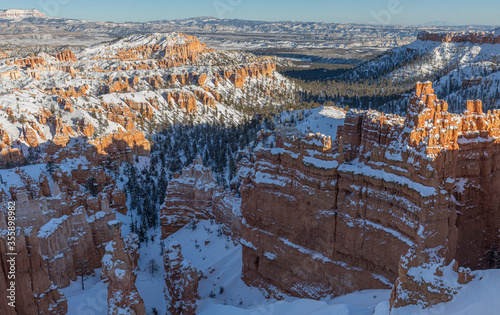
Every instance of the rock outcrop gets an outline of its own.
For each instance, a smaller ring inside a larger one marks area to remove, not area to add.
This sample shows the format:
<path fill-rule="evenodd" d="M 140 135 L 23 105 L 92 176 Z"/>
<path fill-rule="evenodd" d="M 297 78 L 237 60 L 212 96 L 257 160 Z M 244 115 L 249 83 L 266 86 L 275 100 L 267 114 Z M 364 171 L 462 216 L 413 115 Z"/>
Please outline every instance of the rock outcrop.
<path fill-rule="evenodd" d="M 65 296 L 57 289 L 66 287 L 80 275 L 82 271 L 80 267 L 83 262 L 89 271 L 101 267 L 101 260 L 105 253 L 105 245 L 113 239 L 113 235 L 108 230 L 108 222 L 116 220 L 113 209 L 126 214 L 125 199 L 122 192 L 116 189 L 113 181 L 102 168 L 89 165 L 71 169 L 71 165 L 66 165 L 63 170 L 55 165 L 48 174 L 40 172 L 38 177 L 34 176 L 37 172 L 25 173 L 21 167 L 8 176 L 20 184 L 13 184 L 8 192 L 2 195 L 2 209 L 7 209 L 6 202 L 16 201 L 16 223 L 19 235 L 16 244 L 17 257 L 16 286 L 18 300 L 15 311 L 19 314 L 35 314 L 39 313 L 56 314 L 65 313 L 67 308 Z M 6 284 L 8 265 L 3 256 L 0 262 L 0 282 Z M 0 230 L 7 231 L 7 225 L 3 211 L 0 217 Z M 89 177 L 94 177 L 93 189 L 87 193 L 83 187 L 89 187 Z M 0 237 L 2 245 L 6 244 L 6 234 L 2 233 Z M 5 301 L 1 297 L 0 302 L 1 310 L 8 310 L 3 307 Z M 6 252 L 4 247 L 1 252 Z"/>
<path fill-rule="evenodd" d="M 475 269 L 488 268 L 487 254 L 492 245 L 498 247 L 500 220 L 499 196 L 500 188 L 499 146 L 500 111 L 483 113 L 480 101 L 468 102 L 464 114 L 450 114 L 446 102 L 438 100 L 430 83 L 419 84 L 411 99 L 406 118 L 370 111 L 364 112 L 350 111 L 338 131 L 335 141 L 322 135 L 303 136 L 285 128 L 277 132 L 275 148 L 258 147 L 255 152 L 254 163 L 244 171 L 247 175 L 241 188 L 243 224 L 242 231 L 244 279 L 249 284 L 269 283 L 292 295 L 313 298 L 332 296 L 369 288 L 388 288 L 399 278 L 397 285 L 419 291 L 423 285 L 412 285 L 402 270 L 409 270 L 405 261 L 417 262 L 414 267 L 432 265 L 463 267 Z M 429 298 L 423 305 L 431 305 L 441 300 L 421 293 L 413 295 Z M 404 305 L 405 296 L 394 293 L 395 307 Z M 442 294 L 454 293 L 456 287 Z M 412 255 L 400 261 L 411 250 Z"/>
<path fill-rule="evenodd" d="M 20 230 L 16 240 L 15 273 L 15 291 L 16 295 L 15 308 L 7 304 L 12 301 L 7 299 L 5 293 L 0 298 L 0 308 L 5 315 L 26 314 L 52 314 L 54 315 L 67 313 L 67 302 L 65 297 L 61 291 L 54 285 L 50 278 L 48 270 L 43 258 L 38 238 L 35 231 L 28 229 Z M 2 254 L 0 261 L 0 290 L 6 293 L 10 285 L 11 278 L 8 278 L 10 264 L 7 260 L 12 257 Z M 2 234 L 0 237 L 1 242 L 0 247 L 0 252 L 5 253 L 12 252 L 7 247 L 7 235 Z M 2 215 L 0 222 L 4 219 Z"/>
<path fill-rule="evenodd" d="M 21 9 L 8 9 L 6 10 L 0 10 L 0 18 L 25 18 L 32 17 L 41 18 L 48 17 L 43 13 L 42 13 L 35 9 L 29 9 L 25 10 Z"/>
<path fill-rule="evenodd" d="M 195 268 L 187 261 L 183 257 L 181 251 L 181 245 L 174 241 L 173 243 L 169 244 L 163 256 L 165 269 L 164 276 L 166 287 L 164 292 L 168 310 L 171 314 L 176 315 L 184 314 L 187 315 L 195 315 L 197 306 L 196 300 L 200 298 L 198 291 L 198 283 L 200 276 Z"/>
<path fill-rule="evenodd" d="M 127 251 L 126 246 L 121 236 L 121 223 L 118 221 L 108 221 L 109 234 L 112 235 L 112 240 L 106 246 L 106 252 L 102 259 L 102 276 L 108 283 L 108 314 L 113 315 L 123 314 L 140 315 L 145 315 L 145 310 L 144 303 L 137 290 L 135 283 L 136 276 L 133 271 L 137 264 L 137 254 L 133 251 Z M 132 244 L 129 243 L 128 246 L 133 248 Z"/>
<path fill-rule="evenodd" d="M 399 276 L 393 288 L 390 301 L 391 307 L 396 308 L 411 305 L 419 305 L 425 308 L 439 303 L 451 301 L 463 285 L 471 281 L 475 276 L 471 274 L 470 269 L 462 268 L 458 268 L 458 264 L 455 261 L 449 265 L 445 265 L 444 259 L 434 256 L 429 257 L 424 263 L 418 261 L 418 257 L 414 250 L 410 250 L 407 254 L 401 257 L 401 261 L 399 269 Z"/>
<path fill-rule="evenodd" d="M 77 61 L 77 59 L 74 53 L 70 50 L 63 50 L 55 55 L 56 59 L 61 62 L 73 62 Z"/>
<path fill-rule="evenodd" d="M 89 143 L 97 148 L 97 154 L 104 156 L 111 156 L 114 160 L 128 161 L 132 161 L 133 155 L 148 156 L 151 149 L 149 141 L 147 140 L 142 132 L 136 130 L 128 131 L 119 130 L 119 131 L 105 136 Z"/>
<path fill-rule="evenodd" d="M 213 219 L 224 226 L 224 233 L 239 235 L 238 231 L 240 219 L 238 209 L 239 201 L 231 192 L 225 190 L 214 181 L 211 169 L 203 166 L 200 157 L 193 164 L 183 169 L 182 175 L 177 174 L 175 178 L 170 181 L 167 190 L 165 201 L 160 211 L 160 219 L 162 230 L 162 239 L 167 237 L 176 232 L 187 224 L 194 220 L 204 220 Z"/>

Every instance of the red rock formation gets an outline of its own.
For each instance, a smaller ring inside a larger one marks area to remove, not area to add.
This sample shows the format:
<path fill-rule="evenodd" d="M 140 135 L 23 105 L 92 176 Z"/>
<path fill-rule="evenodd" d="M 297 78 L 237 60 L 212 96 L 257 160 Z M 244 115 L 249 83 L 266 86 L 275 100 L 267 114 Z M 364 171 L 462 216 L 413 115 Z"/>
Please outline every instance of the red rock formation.
<path fill-rule="evenodd" d="M 94 135 L 95 131 L 94 125 L 93 125 L 89 119 L 84 118 L 82 119 L 81 119 L 78 125 L 78 132 L 84 135 L 89 138 L 90 138 Z"/>
<path fill-rule="evenodd" d="M 73 112 L 73 108 L 71 106 L 71 101 L 69 99 L 61 97 L 59 97 L 57 101 L 63 108 L 64 110 L 70 112 L 70 113 Z"/>
<path fill-rule="evenodd" d="M 134 130 L 134 124 L 133 122 L 138 120 L 137 117 L 131 110 L 128 106 L 114 104 L 110 104 L 102 103 L 102 107 L 108 110 L 107 114 L 107 119 L 117 123 L 124 127 L 128 131 Z"/>
<path fill-rule="evenodd" d="M 63 50 L 55 55 L 55 57 L 58 61 L 63 62 L 76 62 L 77 60 L 75 54 L 70 50 Z"/>
<path fill-rule="evenodd" d="M 62 122 L 61 118 L 58 116 L 51 116 L 51 122 L 54 126 L 55 130 L 55 134 L 52 141 L 55 145 L 64 147 L 69 142 L 70 136 L 74 136 L 75 135 L 73 129 L 69 126 Z"/>
<path fill-rule="evenodd" d="M 11 142 L 9 137 L 6 131 L 4 130 L 2 125 L 0 125 L 0 148 L 3 149 L 6 147 L 10 146 Z"/>
<path fill-rule="evenodd" d="M 153 115 L 153 110 L 152 106 L 148 103 L 144 103 L 140 102 L 138 103 L 128 99 L 125 99 L 124 102 L 125 103 L 133 110 L 140 112 L 140 113 L 145 119 L 150 120 L 152 119 Z"/>
<path fill-rule="evenodd" d="M 456 261 L 449 265 L 445 265 L 444 260 L 437 257 L 428 257 L 425 263 L 418 262 L 418 257 L 414 251 L 410 250 L 406 255 L 401 257 L 401 263 L 399 269 L 399 276 L 393 288 L 390 303 L 392 308 L 396 308 L 411 305 L 419 305 L 423 307 L 428 307 L 439 303 L 451 301 L 461 288 L 463 284 L 467 284 L 475 277 L 470 274 L 470 269 L 458 268 Z"/>
<path fill-rule="evenodd" d="M 75 170 L 70 174 L 59 169 L 54 172 L 51 179 L 53 183 L 49 186 L 49 179 L 42 173 L 39 178 L 32 178 L 21 169 L 15 171 L 22 185 L 18 187 L 13 186 L 3 200 L 16 201 L 16 224 L 21 231 L 16 243 L 18 256 L 16 275 L 17 283 L 17 306 L 16 310 L 18 314 L 35 314 L 39 313 L 58 314 L 67 312 L 66 301 L 59 289 L 67 286 L 79 275 L 79 261 L 86 261 L 89 269 L 101 268 L 101 259 L 104 254 L 104 245 L 111 240 L 107 227 L 109 221 L 115 220 L 115 216 L 112 212 L 113 207 L 124 212 L 125 203 L 116 188 L 104 188 L 105 183 L 114 185 L 113 180 L 100 168 L 83 169 L 81 165 L 79 170 Z M 90 176 L 96 176 L 97 197 L 82 192 L 80 184 L 85 184 Z M 0 262 L 0 279 L 5 279 L 6 264 L 3 258 Z M 0 230 L 8 230 L 3 213 L 0 217 Z M 0 300 L 0 309 L 6 311 L 4 296 Z M 0 245 L 0 251 L 5 252 L 5 238 Z"/>
<path fill-rule="evenodd" d="M 68 73 L 72 76 L 70 77 L 75 77 L 76 75 L 76 71 L 73 66 L 58 66 L 57 69 L 64 72 Z"/>
<path fill-rule="evenodd" d="M 19 70 L 17 69 L 15 70 L 11 70 L 0 73 L 0 76 L 9 78 L 13 80 L 16 80 L 20 78 L 21 76 L 21 74 Z"/>
<path fill-rule="evenodd" d="M 447 113 L 447 103 L 436 98 L 431 83 L 418 84 L 409 104 L 407 118 L 373 112 L 349 112 L 334 141 L 321 135 L 298 136 L 296 131 L 284 129 L 277 133 L 276 148 L 261 148 L 255 152 L 255 165 L 242 167 L 247 175 L 241 188 L 244 223 L 242 230 L 244 280 L 249 284 L 269 283 L 293 295 L 314 298 L 340 294 L 368 288 L 385 288 L 400 277 L 399 284 L 406 289 L 419 290 L 400 270 L 408 270 L 398 258 L 412 249 L 416 255 L 410 261 L 416 261 L 420 267 L 442 261 L 443 268 L 456 260 L 459 266 L 475 269 L 488 267 L 486 256 L 492 245 L 498 247 L 500 220 L 499 196 L 500 186 L 500 169 L 494 161 L 499 158 L 500 111 L 483 113 L 480 101 L 468 102 L 466 111 L 461 115 Z M 431 305 L 441 299 L 416 291 L 414 295 L 428 298 L 424 305 Z M 393 301 L 399 301 L 395 306 L 404 305 L 405 296 L 396 291 Z"/>
<path fill-rule="evenodd" d="M 38 112 L 33 115 L 37 118 L 39 124 L 46 125 L 52 114 L 51 113 L 49 109 L 45 108 L 41 108 Z"/>
<path fill-rule="evenodd" d="M 89 89 L 89 85 L 85 85 L 75 88 L 71 86 L 70 86 L 66 88 L 52 88 L 51 90 L 47 90 L 47 93 L 54 95 L 57 95 L 63 98 L 68 98 L 86 96 Z"/>
<path fill-rule="evenodd" d="M 196 300 L 199 299 L 198 288 L 199 275 L 195 268 L 183 258 L 181 251 L 181 246 L 176 242 L 172 242 L 167 248 L 163 256 L 165 268 L 164 278 L 166 284 L 165 297 L 167 301 L 168 310 L 171 314 L 176 315 L 184 314 L 187 315 L 195 315 L 197 306 Z"/>
<path fill-rule="evenodd" d="M 134 91 L 134 87 L 138 82 L 138 77 L 134 77 L 136 78 L 119 78 L 115 80 L 111 81 L 107 83 L 101 87 L 100 93 L 104 94 L 113 93 L 121 93 L 130 92 Z"/>
<path fill-rule="evenodd" d="M 21 150 L 17 148 L 5 148 L 1 150 L 0 155 L 0 161 L 2 165 L 3 166 L 7 165 L 10 163 L 12 165 L 16 165 L 22 162 L 25 158 Z"/>
<path fill-rule="evenodd" d="M 14 64 L 24 68 L 31 68 L 33 69 L 39 67 L 37 66 L 42 66 L 46 65 L 46 60 L 42 57 L 29 57 L 31 58 L 20 59 L 14 60 Z"/>
<path fill-rule="evenodd" d="M 15 308 L 8 305 L 9 301 L 4 293 L 0 298 L 0 308 L 5 315 L 24 314 L 52 314 L 54 315 L 67 313 L 67 302 L 62 292 L 54 286 L 49 276 L 48 270 L 41 253 L 38 238 L 35 231 L 29 230 L 21 230 L 16 240 L 16 277 L 15 281 L 16 293 L 16 297 Z M 11 284 L 8 275 L 10 265 L 7 260 L 11 257 L 3 254 L 0 260 L 0 290 L 5 293 Z M 7 235 L 0 235 L 0 252 L 5 253 L 10 252 L 7 248 Z"/>
<path fill-rule="evenodd" d="M 149 156 L 150 148 L 150 143 L 145 137 L 143 133 L 135 130 L 131 131 L 124 131 L 120 130 L 118 131 L 91 142 L 89 143 L 97 148 L 97 153 L 103 156 L 111 156 L 117 160 L 128 161 L 132 161 L 134 155 Z"/>
<path fill-rule="evenodd" d="M 239 221 L 238 212 L 233 209 L 239 204 L 236 197 L 229 192 L 227 192 L 214 181 L 211 169 L 203 166 L 201 159 L 193 161 L 193 164 L 183 169 L 182 175 L 170 181 L 167 190 L 165 201 L 160 211 L 160 220 L 162 228 L 162 240 L 174 233 L 193 220 L 202 220 L 213 219 L 224 226 L 225 233 L 239 235 Z"/>
<path fill-rule="evenodd" d="M 173 105 L 173 101 L 175 101 L 177 105 L 181 108 L 185 110 L 190 114 L 195 113 L 197 110 L 196 98 L 195 94 L 189 91 L 178 91 L 174 92 L 166 92 L 165 94 L 165 98 L 168 103 L 172 105 Z"/>
<path fill-rule="evenodd" d="M 276 64 L 267 62 L 265 63 L 252 64 L 241 66 L 235 67 L 223 70 L 219 75 L 223 78 L 228 79 L 238 88 L 243 88 L 247 78 L 272 77 L 272 76 L 276 69 Z M 217 86 L 220 79 L 216 78 Z"/>
<path fill-rule="evenodd" d="M 129 252 L 125 250 L 125 244 L 121 237 L 121 223 L 117 221 L 108 222 L 109 233 L 114 238 L 106 246 L 106 252 L 102 259 L 102 278 L 108 282 L 108 314 L 122 314 L 145 315 L 145 309 L 144 303 L 137 290 L 135 283 L 136 276 L 133 272 L 136 265 L 135 256 L 133 252 Z"/>
<path fill-rule="evenodd" d="M 38 141 L 37 134 L 33 128 L 29 125 L 24 125 L 23 128 L 23 141 L 24 141 L 31 147 L 35 147 L 35 149 L 38 145 Z"/>
<path fill-rule="evenodd" d="M 203 105 L 213 109 L 217 108 L 216 107 L 216 101 L 214 97 L 210 93 L 203 90 L 197 90 L 196 89 L 195 94 L 201 101 Z"/>

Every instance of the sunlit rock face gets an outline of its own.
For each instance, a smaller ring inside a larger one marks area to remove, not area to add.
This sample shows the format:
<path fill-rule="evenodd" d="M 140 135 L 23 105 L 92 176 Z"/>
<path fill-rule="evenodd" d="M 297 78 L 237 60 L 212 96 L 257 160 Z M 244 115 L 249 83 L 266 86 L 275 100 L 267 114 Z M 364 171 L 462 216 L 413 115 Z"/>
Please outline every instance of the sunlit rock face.
<path fill-rule="evenodd" d="M 451 114 L 445 101 L 437 100 L 431 82 L 418 84 L 409 104 L 406 118 L 372 111 L 349 111 L 334 140 L 320 134 L 301 135 L 278 131 L 274 148 L 259 147 L 255 152 L 253 164 L 243 166 L 247 175 L 241 188 L 243 224 L 242 231 L 244 278 L 247 283 L 264 286 L 271 284 L 292 295 L 313 298 L 332 296 L 369 288 L 389 288 L 397 280 L 403 290 L 394 290 L 393 307 L 428 299 L 424 304 L 428 306 L 449 299 L 459 287 L 442 290 L 438 297 L 417 293 L 426 286 L 425 281 L 416 282 L 409 268 L 441 268 L 441 275 L 448 266 L 462 278 L 467 278 L 466 272 L 458 267 L 488 268 L 487 253 L 494 244 L 498 248 L 500 221 L 499 201 L 500 183 L 499 171 L 500 153 L 500 111 L 484 113 L 480 101 L 467 102 L 464 114 Z M 405 302 L 404 290 L 413 291 L 412 300 Z"/>

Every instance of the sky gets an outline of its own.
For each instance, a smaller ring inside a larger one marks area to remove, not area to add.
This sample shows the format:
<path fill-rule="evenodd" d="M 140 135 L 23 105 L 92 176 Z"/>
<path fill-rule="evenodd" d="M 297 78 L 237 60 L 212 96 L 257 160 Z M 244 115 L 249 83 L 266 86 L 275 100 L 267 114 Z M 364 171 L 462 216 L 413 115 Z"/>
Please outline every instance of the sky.
<path fill-rule="evenodd" d="M 166 0 L 10 0 L 0 0 L 0 9 L 15 8 L 27 9 L 34 8 L 51 16 L 99 21 L 112 21 L 117 22 L 134 21 L 139 22 L 168 19 L 166 20 L 203 16 L 211 16 L 219 18 L 276 21 L 292 21 L 381 24 L 423 24 L 436 21 L 460 25 L 478 24 L 483 25 L 500 25 L 500 0 L 494 0 L 324 0 Z"/>

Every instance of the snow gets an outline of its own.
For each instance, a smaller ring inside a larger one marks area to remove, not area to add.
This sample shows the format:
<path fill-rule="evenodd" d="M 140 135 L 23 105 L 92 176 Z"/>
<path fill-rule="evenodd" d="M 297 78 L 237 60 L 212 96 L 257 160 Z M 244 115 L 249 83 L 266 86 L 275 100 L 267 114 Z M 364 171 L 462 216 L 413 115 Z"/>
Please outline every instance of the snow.
<path fill-rule="evenodd" d="M 200 221 L 195 230 L 185 227 L 169 237 L 165 241 L 166 245 L 177 241 L 181 246 L 183 255 L 197 270 L 201 270 L 207 277 L 200 280 L 199 289 L 201 299 L 198 303 L 197 314 L 309 314 L 357 314 L 361 315 L 372 314 L 378 304 L 389 299 L 391 290 L 369 290 L 358 292 L 332 299 L 326 298 L 319 301 L 283 296 L 284 300 L 280 301 L 266 298 L 267 294 L 256 288 L 247 286 L 241 279 L 242 261 L 242 250 L 241 245 L 235 244 L 225 235 L 218 236 L 217 231 L 221 227 L 208 221 Z M 140 292 L 146 303 L 146 308 L 151 309 L 147 299 L 145 288 L 139 288 Z M 138 272 L 138 282 L 144 274 L 145 273 Z M 273 258 L 274 253 L 266 253 L 269 259 Z M 215 293 L 215 298 L 209 298 L 211 292 Z M 220 287 L 225 288 L 220 295 Z M 141 262 L 143 252 L 141 247 Z"/>
<path fill-rule="evenodd" d="M 72 281 L 69 286 L 61 290 L 67 298 L 68 304 L 68 314 L 82 314 L 105 315 L 107 314 L 108 307 L 107 298 L 108 293 L 107 284 L 103 283 L 100 276 L 101 272 L 101 269 L 94 270 L 95 275 L 86 277 L 84 281 L 85 289 L 82 291 L 81 284 L 81 276 L 76 281 Z"/>
<path fill-rule="evenodd" d="M 497 314 L 500 309 L 500 300 L 497 293 L 500 292 L 500 270 L 484 270 L 473 272 L 478 276 L 468 284 L 462 287 L 452 301 L 445 303 L 441 303 L 427 309 L 422 309 L 417 306 L 408 306 L 393 310 L 392 315 L 417 314 L 448 314 L 461 315 L 478 314 L 493 315 Z M 380 315 L 389 313 L 385 311 L 385 307 L 380 306 L 380 310 L 376 314 Z"/>
<path fill-rule="evenodd" d="M 281 123 L 285 123 L 287 120 L 291 121 L 292 117 L 295 117 L 295 126 L 300 133 L 306 134 L 313 133 L 313 134 L 320 133 L 335 139 L 338 125 L 343 125 L 345 118 L 345 113 L 342 111 L 333 107 L 326 106 L 308 110 L 300 110 L 282 113 L 281 119 Z M 296 118 L 303 116 L 302 120 Z"/>
<path fill-rule="evenodd" d="M 136 285 L 138 291 L 145 304 L 147 313 L 151 313 L 153 307 L 157 309 L 160 314 L 166 314 L 166 305 L 163 291 L 165 283 L 163 277 L 164 267 L 160 244 L 159 235 L 162 235 L 159 228 L 156 230 L 151 232 L 148 236 L 155 235 L 155 240 L 153 243 L 149 242 L 147 247 L 143 242 L 140 249 L 140 258 L 138 262 L 139 268 L 135 273 L 137 274 Z M 159 269 L 154 276 L 150 274 L 147 267 L 148 263 L 151 259 L 158 265 Z"/>
<path fill-rule="evenodd" d="M 468 180 L 467 178 L 459 178 L 461 179 L 457 179 L 456 181 L 454 190 L 459 193 L 463 193 L 467 184 Z"/>
<path fill-rule="evenodd" d="M 356 160 L 349 164 L 345 163 L 339 166 L 338 171 L 341 172 L 348 172 L 356 174 L 361 174 L 365 176 L 383 180 L 405 186 L 419 193 L 421 196 L 426 197 L 437 195 L 437 191 L 435 187 L 428 186 L 412 181 L 405 177 L 386 172 L 383 170 L 374 169 L 367 165 Z"/>
<path fill-rule="evenodd" d="M 307 165 L 311 165 L 311 164 L 318 168 L 327 169 L 336 169 L 338 166 L 338 162 L 333 160 L 332 161 L 328 161 L 315 158 L 314 157 L 304 156 L 303 158 L 303 162 Z"/>
<path fill-rule="evenodd" d="M 175 243 L 181 244 L 183 257 L 206 276 L 201 279 L 199 285 L 200 299 L 198 303 L 197 314 L 288 314 L 292 315 L 313 314 L 341 314 L 366 315 L 371 314 L 388 315 L 391 290 L 365 290 L 334 298 L 323 298 L 318 301 L 287 296 L 283 296 L 284 300 L 268 299 L 266 293 L 256 288 L 247 286 L 241 279 L 242 261 L 242 245 L 232 243 L 230 238 L 217 232 L 222 228 L 212 221 L 202 221 L 197 223 L 196 228 L 185 227 L 167 238 L 164 242 L 166 246 Z M 496 314 L 494 310 L 500 309 L 500 301 L 497 296 L 500 291 L 500 270 L 477 271 L 477 277 L 470 283 L 464 286 L 451 302 L 440 304 L 429 309 L 422 309 L 418 306 L 409 306 L 393 310 L 393 314 Z M 157 237 L 155 241 L 147 246 L 143 243 L 140 250 L 139 270 L 136 271 L 137 275 L 136 285 L 149 313 L 155 307 L 161 315 L 167 313 L 163 292 L 164 286 L 163 275 L 163 264 L 160 247 L 160 242 Z M 85 280 L 85 291 L 81 290 L 80 278 L 69 286 L 62 290 L 68 299 L 69 314 L 78 314 L 86 311 L 101 315 L 107 314 L 107 285 L 101 282 L 97 268 L 96 275 Z M 147 270 L 147 264 L 152 258 L 161 269 L 153 277 Z M 373 273 L 373 277 L 389 285 L 388 280 Z M 276 254 L 267 252 L 265 254 L 268 259 L 273 259 Z M 158 229 L 148 235 L 160 235 Z M 211 293 L 215 294 L 214 298 L 208 297 Z M 224 289 L 220 294 L 220 287 Z M 126 220 L 128 216 L 122 216 Z M 110 243 L 106 246 L 114 246 Z"/>
<path fill-rule="evenodd" d="M 65 215 L 63 217 L 57 218 L 52 219 L 47 223 L 41 227 L 38 233 L 38 237 L 41 238 L 48 238 L 55 230 L 59 229 L 66 220 L 69 219 L 69 216 Z"/>
<path fill-rule="evenodd" d="M 258 171 L 257 173 L 256 171 L 254 182 L 257 184 L 265 184 L 274 185 L 282 187 L 286 187 L 288 183 L 289 184 L 290 180 L 286 177 L 281 176 L 277 175 L 273 175 L 271 174 Z"/>
<path fill-rule="evenodd" d="M 126 273 L 126 271 L 121 269 L 117 269 L 119 268 L 115 269 L 115 275 L 120 279 L 124 278 L 123 277 Z"/>

